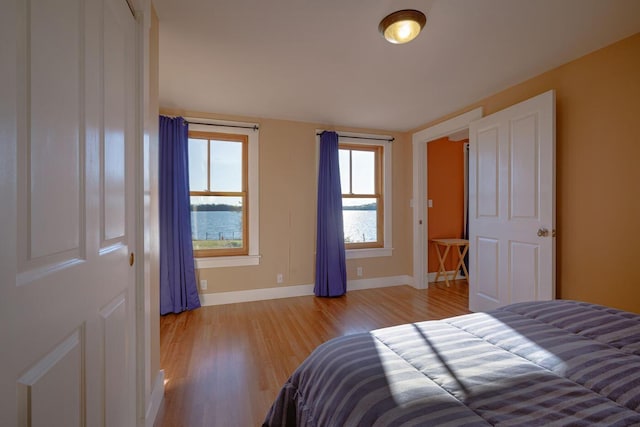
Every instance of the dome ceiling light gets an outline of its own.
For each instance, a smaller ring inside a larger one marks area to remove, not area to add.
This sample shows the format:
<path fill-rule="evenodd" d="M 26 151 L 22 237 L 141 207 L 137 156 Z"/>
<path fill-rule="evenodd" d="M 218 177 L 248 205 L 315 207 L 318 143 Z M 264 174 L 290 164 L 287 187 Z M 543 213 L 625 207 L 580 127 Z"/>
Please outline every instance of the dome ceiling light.
<path fill-rule="evenodd" d="M 387 41 L 396 44 L 402 44 L 410 41 L 417 37 L 424 26 L 426 22 L 426 15 L 417 10 L 406 9 L 394 12 L 385 17 L 379 24 L 379 30 Z"/>

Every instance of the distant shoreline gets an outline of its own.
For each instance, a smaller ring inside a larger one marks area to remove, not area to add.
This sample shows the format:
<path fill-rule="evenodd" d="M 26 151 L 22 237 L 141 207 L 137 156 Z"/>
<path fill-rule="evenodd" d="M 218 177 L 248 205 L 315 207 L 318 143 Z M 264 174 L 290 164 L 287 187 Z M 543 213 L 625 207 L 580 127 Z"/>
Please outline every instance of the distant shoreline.
<path fill-rule="evenodd" d="M 235 206 L 224 204 L 202 204 L 200 205 L 190 205 L 190 210 L 195 212 L 200 211 L 224 211 L 241 212 L 243 207 L 239 206 Z"/>
<path fill-rule="evenodd" d="M 224 204 L 202 204 L 200 205 L 190 205 L 190 210 L 194 212 L 203 211 L 222 211 L 241 212 L 243 207 L 239 206 L 235 206 Z M 376 204 L 365 204 L 367 205 L 347 206 L 343 206 L 343 210 L 348 211 L 375 211 L 377 208 Z"/>
<path fill-rule="evenodd" d="M 376 204 L 371 204 L 352 206 L 343 206 L 343 210 L 347 210 L 368 211 L 375 211 L 377 208 Z"/>

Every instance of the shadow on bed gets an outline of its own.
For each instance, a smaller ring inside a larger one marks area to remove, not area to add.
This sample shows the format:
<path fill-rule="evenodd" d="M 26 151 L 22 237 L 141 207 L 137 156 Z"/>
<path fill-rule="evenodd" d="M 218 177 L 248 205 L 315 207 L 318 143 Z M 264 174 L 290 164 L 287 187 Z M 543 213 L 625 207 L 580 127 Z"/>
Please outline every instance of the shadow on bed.
<path fill-rule="evenodd" d="M 442 365 L 447 371 L 451 378 L 455 380 L 460 388 L 464 394 L 469 394 L 469 390 L 465 386 L 441 354 L 436 347 L 422 330 L 414 323 L 413 325 L 416 330 L 420 335 L 431 350 L 438 359 Z"/>

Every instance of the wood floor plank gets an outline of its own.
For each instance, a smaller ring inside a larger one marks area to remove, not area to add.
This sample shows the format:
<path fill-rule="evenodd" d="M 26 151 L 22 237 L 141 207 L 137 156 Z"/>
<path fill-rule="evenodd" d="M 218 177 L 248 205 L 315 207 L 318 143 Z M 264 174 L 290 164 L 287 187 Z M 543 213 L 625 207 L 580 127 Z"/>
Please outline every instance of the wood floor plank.
<path fill-rule="evenodd" d="M 468 288 L 465 281 L 456 281 L 448 288 L 440 284 L 431 286 L 425 291 L 406 286 L 352 291 L 340 298 L 318 298 L 310 296 L 205 307 L 176 315 L 167 315 L 160 318 L 161 367 L 165 370 L 165 396 L 155 423 L 155 427 L 243 426 L 259 426 L 280 389 L 292 372 L 316 346 L 334 337 L 405 323 L 442 318 L 468 313 Z"/>

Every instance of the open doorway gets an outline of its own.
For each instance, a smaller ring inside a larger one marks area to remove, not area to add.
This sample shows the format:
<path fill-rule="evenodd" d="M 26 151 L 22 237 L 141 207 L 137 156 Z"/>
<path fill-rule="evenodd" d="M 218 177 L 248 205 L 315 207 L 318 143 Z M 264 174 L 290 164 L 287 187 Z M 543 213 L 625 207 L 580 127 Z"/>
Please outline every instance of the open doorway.
<path fill-rule="evenodd" d="M 468 130 L 432 141 L 427 144 L 427 183 L 426 187 L 427 207 L 427 243 L 434 239 L 468 239 L 467 223 L 468 219 Z M 429 283 L 446 280 L 443 274 L 437 274 L 440 269 L 438 251 L 435 245 L 430 243 L 427 250 L 427 274 Z M 466 278 L 463 269 L 455 273 L 458 262 L 457 247 L 451 247 L 444 261 L 447 277 Z M 468 261 L 464 265 L 468 267 Z"/>
<path fill-rule="evenodd" d="M 413 212 L 413 286 L 419 289 L 427 289 L 428 283 L 429 245 L 428 235 L 429 231 L 428 223 L 427 192 L 427 144 L 441 138 L 458 135 L 462 132 L 468 133 L 470 123 L 482 117 L 483 111 L 480 107 L 473 110 L 432 126 L 414 134 L 412 139 L 413 145 L 413 196 L 412 200 Z"/>

